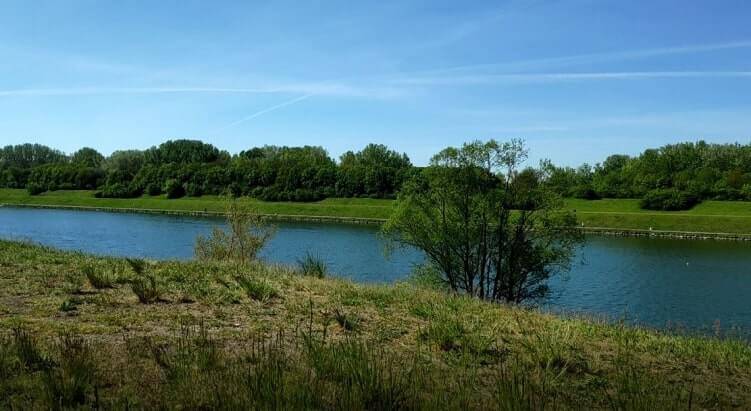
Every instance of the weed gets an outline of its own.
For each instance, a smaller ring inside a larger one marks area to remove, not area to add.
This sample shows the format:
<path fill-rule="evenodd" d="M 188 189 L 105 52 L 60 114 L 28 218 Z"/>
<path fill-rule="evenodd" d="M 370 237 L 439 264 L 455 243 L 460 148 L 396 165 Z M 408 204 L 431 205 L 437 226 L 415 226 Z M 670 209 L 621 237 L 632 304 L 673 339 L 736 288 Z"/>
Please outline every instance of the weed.
<path fill-rule="evenodd" d="M 101 268 L 91 264 L 87 264 L 81 269 L 93 288 L 98 289 L 102 289 L 113 288 L 118 277 L 110 270 Z"/>
<path fill-rule="evenodd" d="M 310 276 L 318 278 L 325 278 L 328 273 L 328 267 L 325 261 L 321 256 L 307 252 L 303 258 L 297 260 L 298 268 L 300 273 L 305 276 Z"/>
<path fill-rule="evenodd" d="M 265 279 L 259 279 L 248 276 L 238 276 L 236 279 L 237 283 L 244 289 L 250 298 L 257 301 L 266 302 L 280 296 L 278 289 Z"/>

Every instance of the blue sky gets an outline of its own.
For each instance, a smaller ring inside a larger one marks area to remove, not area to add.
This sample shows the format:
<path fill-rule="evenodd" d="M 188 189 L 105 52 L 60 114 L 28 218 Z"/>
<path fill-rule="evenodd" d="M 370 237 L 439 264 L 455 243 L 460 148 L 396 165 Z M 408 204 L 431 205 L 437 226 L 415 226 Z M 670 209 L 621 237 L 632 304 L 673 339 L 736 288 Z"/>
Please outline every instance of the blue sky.
<path fill-rule="evenodd" d="M 0 145 L 37 141 L 69 152 L 88 145 L 108 154 L 118 148 L 148 148 L 169 138 L 198 138 L 233 152 L 260 145 L 323 145 L 335 156 L 374 141 L 408 153 L 415 163 L 424 164 L 439 149 L 473 139 L 525 138 L 531 150 L 531 159 L 548 158 L 562 164 L 594 163 L 613 153 L 635 154 L 646 148 L 679 141 L 703 139 L 714 142 L 751 143 L 751 1 L 618 1 L 600 0 L 439 2 L 435 1 L 265 1 L 27 1 L 1 0 L 0 5 Z"/>

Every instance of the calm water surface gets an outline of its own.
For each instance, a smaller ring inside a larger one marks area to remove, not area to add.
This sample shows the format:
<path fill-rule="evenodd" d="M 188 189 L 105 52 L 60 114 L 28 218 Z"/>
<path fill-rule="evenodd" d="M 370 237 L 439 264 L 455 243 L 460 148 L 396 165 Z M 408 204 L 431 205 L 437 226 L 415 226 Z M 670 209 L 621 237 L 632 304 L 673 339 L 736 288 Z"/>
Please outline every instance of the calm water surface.
<path fill-rule="evenodd" d="M 751 330 L 751 244 L 738 242 L 673 240 L 590 236 L 576 257 L 569 274 L 551 279 L 552 296 L 543 304 L 546 309 L 587 314 L 642 323 L 652 326 L 710 332 L 718 321 L 722 329 L 739 328 L 735 333 L 748 335 Z M 195 236 L 209 232 L 213 226 L 223 224 L 218 219 L 79 211 L 10 208 L 0 208 L 0 238 L 24 239 L 64 249 L 111 255 L 160 259 L 188 259 L 192 257 Z M 424 259 L 417 250 L 396 250 L 387 257 L 384 253 L 385 241 L 378 237 L 376 227 L 351 225 L 307 223 L 278 223 L 278 233 L 263 251 L 263 258 L 268 261 L 293 264 L 308 251 L 322 256 L 336 275 L 363 282 L 392 282 L 406 277 L 414 266 Z"/>

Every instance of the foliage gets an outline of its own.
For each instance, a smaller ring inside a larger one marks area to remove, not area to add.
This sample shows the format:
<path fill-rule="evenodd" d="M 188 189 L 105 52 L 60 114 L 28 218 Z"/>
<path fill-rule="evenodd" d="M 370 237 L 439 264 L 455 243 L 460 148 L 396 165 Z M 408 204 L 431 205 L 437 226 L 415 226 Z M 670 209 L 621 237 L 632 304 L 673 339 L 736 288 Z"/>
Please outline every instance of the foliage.
<path fill-rule="evenodd" d="M 174 179 L 170 179 L 165 182 L 164 191 L 168 199 L 172 199 L 184 197 L 186 193 L 183 184 Z"/>
<path fill-rule="evenodd" d="M 46 191 L 46 188 L 41 185 L 37 183 L 28 183 L 27 186 L 27 192 L 31 195 L 33 196 L 38 195 Z"/>
<path fill-rule="evenodd" d="M 94 149 L 88 147 L 84 147 L 75 152 L 71 157 L 71 163 L 81 165 L 85 167 L 96 168 L 100 167 L 104 161 L 104 156 Z"/>
<path fill-rule="evenodd" d="M 641 208 L 650 210 L 671 211 L 688 210 L 694 207 L 700 201 L 697 197 L 690 193 L 680 191 L 676 189 L 658 189 L 647 192 L 639 204 Z"/>
<path fill-rule="evenodd" d="M 322 147 L 311 146 L 297 147 L 268 146 L 251 148 L 233 156 L 209 144 L 193 140 L 170 140 L 144 151 L 132 150 L 116 151 L 106 158 L 91 148 L 81 148 L 69 158 L 62 153 L 37 145 L 9 146 L 0 151 L 0 187 L 26 188 L 29 183 L 40 184 L 45 190 L 101 188 L 100 198 L 130 198 L 146 193 L 157 195 L 166 190 L 165 182 L 173 181 L 174 195 L 180 195 L 179 183 L 188 196 L 231 194 L 235 197 L 250 196 L 266 201 L 284 201 L 309 202 L 335 196 L 364 196 L 376 198 L 392 198 L 413 169 L 407 157 L 388 150 L 385 146 L 371 144 L 358 153 L 347 152 L 342 158 L 342 164 L 337 164 Z"/>
<path fill-rule="evenodd" d="M 516 303 L 542 297 L 547 293 L 546 280 L 560 270 L 565 269 L 581 236 L 575 228 L 575 218 L 572 213 L 564 211 L 560 199 L 538 184 L 535 170 L 518 171 L 518 166 L 527 156 L 521 140 L 502 144 L 492 140 L 485 143 L 476 141 L 459 148 L 447 148 L 432 158 L 430 166 L 406 184 L 397 202 L 397 209 L 383 229 L 397 241 L 418 248 L 424 252 L 431 264 L 440 270 L 451 289 L 486 299 Z"/>
<path fill-rule="evenodd" d="M 667 145 L 659 148 L 646 150 L 638 156 L 612 155 L 594 167 L 585 165 L 577 169 L 566 167 L 557 167 L 546 161 L 544 168 L 546 173 L 545 184 L 553 190 L 564 196 L 577 196 L 581 191 L 581 187 L 591 188 L 598 197 L 615 198 L 640 198 L 652 190 L 673 189 L 680 191 L 693 193 L 701 200 L 751 200 L 751 191 L 743 191 L 744 186 L 751 184 L 751 144 L 710 144 L 703 141 Z"/>
<path fill-rule="evenodd" d="M 275 228 L 267 223 L 260 214 L 243 208 L 235 201 L 231 201 L 226 210 L 226 222 L 228 230 L 215 227 L 209 237 L 200 236 L 196 239 L 195 250 L 196 257 L 201 260 L 232 261 L 243 264 L 251 262 L 258 258 L 258 254 L 275 232 Z"/>

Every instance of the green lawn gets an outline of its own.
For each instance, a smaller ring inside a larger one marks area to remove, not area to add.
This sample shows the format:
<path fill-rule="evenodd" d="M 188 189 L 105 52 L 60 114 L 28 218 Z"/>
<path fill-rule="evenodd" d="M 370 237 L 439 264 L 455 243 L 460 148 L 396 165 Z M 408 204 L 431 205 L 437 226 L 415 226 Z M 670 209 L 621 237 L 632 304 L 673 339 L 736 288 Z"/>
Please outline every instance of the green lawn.
<path fill-rule="evenodd" d="M 751 234 L 751 202 L 705 201 L 691 210 L 678 212 L 658 212 L 639 209 L 639 200 L 623 199 L 586 200 L 568 199 L 566 203 L 567 207 L 576 211 L 579 218 L 586 227 L 595 227 L 621 229 L 648 229 L 674 231 Z M 11 204 L 27 204 L 152 209 L 183 211 L 206 211 L 221 212 L 225 207 L 221 199 L 215 196 L 169 200 L 162 196 L 154 197 L 146 196 L 135 199 L 96 199 L 91 191 L 66 191 L 48 192 L 38 196 L 29 196 L 25 190 L 0 189 L 0 203 Z M 389 217 L 394 205 L 393 200 L 359 199 L 328 199 L 312 203 L 264 202 L 242 197 L 241 202 L 252 206 L 261 213 L 290 215 L 353 218 L 384 219 Z"/>

